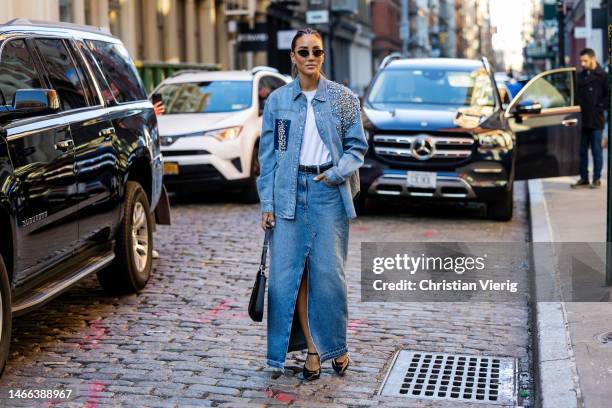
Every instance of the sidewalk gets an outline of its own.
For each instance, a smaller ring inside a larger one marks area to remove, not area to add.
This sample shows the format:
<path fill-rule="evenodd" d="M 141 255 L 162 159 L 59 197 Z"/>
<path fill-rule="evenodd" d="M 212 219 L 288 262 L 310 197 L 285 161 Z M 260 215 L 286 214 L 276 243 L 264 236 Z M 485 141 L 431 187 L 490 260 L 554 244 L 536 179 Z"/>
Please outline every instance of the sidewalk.
<path fill-rule="evenodd" d="M 542 302 L 537 304 L 538 348 L 537 357 L 539 389 L 543 407 L 567 407 L 584 406 L 588 408 L 608 407 L 612 398 L 612 341 L 604 345 L 596 336 L 612 331 L 612 303 L 590 303 L 582 302 L 546 303 Z M 577 179 L 572 176 L 552 179 L 534 180 L 529 183 L 533 241 L 574 242 L 604 242 L 606 233 L 606 179 L 601 189 L 590 189 L 572 190 L 569 185 Z M 595 261 L 604 263 L 603 259 Z"/>

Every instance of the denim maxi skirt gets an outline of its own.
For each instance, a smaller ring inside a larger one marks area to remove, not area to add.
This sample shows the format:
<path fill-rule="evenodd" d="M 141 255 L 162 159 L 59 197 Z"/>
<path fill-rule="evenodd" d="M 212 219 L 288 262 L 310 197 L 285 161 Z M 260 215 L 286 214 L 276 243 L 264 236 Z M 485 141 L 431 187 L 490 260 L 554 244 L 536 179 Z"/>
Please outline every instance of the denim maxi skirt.
<path fill-rule="evenodd" d="M 296 207 L 294 220 L 275 217 L 275 226 L 271 235 L 267 327 L 267 364 L 283 370 L 287 352 L 305 349 L 306 343 L 295 306 L 303 272 L 307 268 L 307 281 L 308 297 L 307 307 L 308 325 L 314 344 L 322 362 L 343 355 L 348 351 L 346 339 L 348 313 L 346 284 L 344 270 L 348 249 L 349 220 L 346 213 L 338 186 L 329 186 L 323 181 L 314 181 L 315 174 L 298 172 Z"/>

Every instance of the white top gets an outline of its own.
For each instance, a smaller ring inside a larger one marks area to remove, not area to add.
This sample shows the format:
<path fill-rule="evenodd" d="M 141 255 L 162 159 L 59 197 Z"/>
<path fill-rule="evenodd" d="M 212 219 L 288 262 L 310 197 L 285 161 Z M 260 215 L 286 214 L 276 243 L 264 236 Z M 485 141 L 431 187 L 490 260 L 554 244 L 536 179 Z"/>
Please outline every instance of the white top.
<path fill-rule="evenodd" d="M 329 151 L 323 142 L 320 136 L 316 125 L 314 111 L 312 105 L 312 100 L 316 93 L 316 89 L 311 91 L 302 91 L 305 95 L 307 99 L 307 107 L 306 120 L 300 154 L 300 159 L 299 163 L 302 165 L 317 165 L 326 163 L 331 161 L 331 156 Z"/>

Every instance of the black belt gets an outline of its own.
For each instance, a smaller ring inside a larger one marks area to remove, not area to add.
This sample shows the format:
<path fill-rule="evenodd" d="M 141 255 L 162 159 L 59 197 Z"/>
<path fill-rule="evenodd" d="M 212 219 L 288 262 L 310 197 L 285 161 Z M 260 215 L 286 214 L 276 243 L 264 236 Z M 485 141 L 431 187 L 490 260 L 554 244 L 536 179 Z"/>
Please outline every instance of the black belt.
<path fill-rule="evenodd" d="M 330 162 L 331 163 L 327 163 L 319 165 L 299 165 L 299 168 L 298 168 L 300 172 L 305 172 L 309 173 L 320 174 L 333 166 L 334 165 Z"/>

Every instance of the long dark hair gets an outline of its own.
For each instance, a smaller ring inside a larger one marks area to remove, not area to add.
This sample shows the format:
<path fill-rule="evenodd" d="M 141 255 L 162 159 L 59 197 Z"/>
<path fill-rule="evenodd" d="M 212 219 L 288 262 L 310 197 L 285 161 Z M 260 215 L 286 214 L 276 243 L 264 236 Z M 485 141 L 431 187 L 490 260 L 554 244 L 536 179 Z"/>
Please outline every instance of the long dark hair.
<path fill-rule="evenodd" d="M 314 35 L 318 37 L 323 44 L 323 39 L 320 33 L 315 29 L 307 27 L 297 31 L 292 40 L 291 45 L 291 52 L 295 52 L 296 43 L 299 38 L 305 35 Z M 298 74 L 298 70 L 295 64 L 292 64 L 292 70 L 291 74 L 292 78 L 296 78 Z M 321 73 L 324 77 L 328 77 L 321 68 Z"/>

